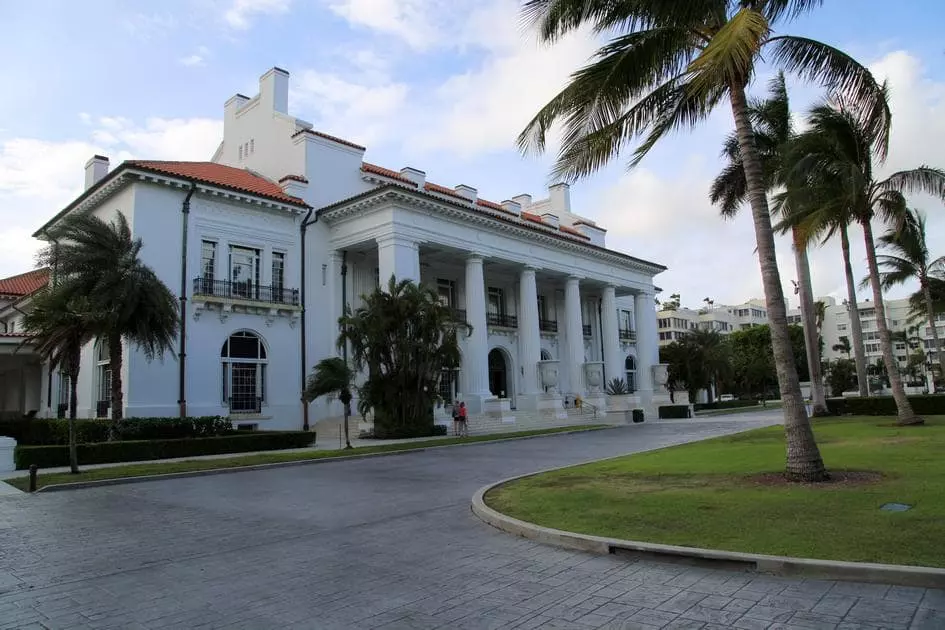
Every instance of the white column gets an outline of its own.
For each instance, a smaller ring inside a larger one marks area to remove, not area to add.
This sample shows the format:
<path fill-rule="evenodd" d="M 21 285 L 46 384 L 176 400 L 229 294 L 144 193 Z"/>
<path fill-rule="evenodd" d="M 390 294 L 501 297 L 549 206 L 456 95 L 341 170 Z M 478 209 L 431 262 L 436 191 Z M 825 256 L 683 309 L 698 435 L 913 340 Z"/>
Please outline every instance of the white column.
<path fill-rule="evenodd" d="M 523 371 L 521 394 L 518 398 L 518 408 L 522 409 L 537 408 L 537 396 L 540 392 L 538 370 L 538 362 L 541 357 L 538 303 L 535 268 L 525 267 L 520 274 L 519 325 L 518 331 L 519 347 L 519 358 Z"/>
<path fill-rule="evenodd" d="M 391 234 L 377 238 L 380 286 L 386 290 L 392 274 L 398 282 L 407 279 L 419 282 L 420 278 L 419 251 L 417 241 L 395 234 Z"/>
<path fill-rule="evenodd" d="M 579 278 L 575 276 L 569 276 L 566 283 L 565 294 L 565 311 L 566 327 L 565 332 L 567 352 L 567 367 L 571 393 L 584 396 L 584 340 L 582 323 Z"/>
<path fill-rule="evenodd" d="M 635 322 L 637 327 L 636 346 L 636 358 L 637 388 L 645 405 L 651 403 L 653 392 L 652 366 L 658 363 L 658 350 L 656 316 L 653 294 L 647 293 L 638 293 L 635 297 Z"/>
<path fill-rule="evenodd" d="M 604 288 L 602 296 L 602 328 L 601 332 L 603 343 L 603 359 L 605 366 L 605 380 L 608 382 L 616 378 L 624 379 L 625 377 L 620 349 L 616 301 L 615 286 L 608 285 Z"/>
<path fill-rule="evenodd" d="M 326 283 L 329 296 L 330 310 L 330 327 L 328 328 L 333 336 L 330 343 L 329 351 L 331 356 L 341 356 L 341 351 L 336 343 L 339 332 L 338 321 L 343 316 L 343 305 L 341 291 L 342 282 L 346 279 L 342 279 L 342 253 L 336 250 L 332 252 L 328 263 Z M 347 284 L 346 290 L 349 301 L 352 294 L 354 276 L 351 272 L 351 265 L 348 264 Z M 322 271 L 320 268 L 316 270 L 318 274 L 317 284 L 321 285 L 321 275 Z"/>
<path fill-rule="evenodd" d="M 463 397 L 471 412 L 478 413 L 482 411 L 482 400 L 492 397 L 488 390 L 488 333 L 486 319 L 486 309 L 485 288 L 482 256 L 470 255 L 466 262 L 465 285 L 465 302 L 468 322 L 472 328 L 471 334 L 466 340 L 466 351 L 463 357 L 462 371 L 463 379 Z"/>

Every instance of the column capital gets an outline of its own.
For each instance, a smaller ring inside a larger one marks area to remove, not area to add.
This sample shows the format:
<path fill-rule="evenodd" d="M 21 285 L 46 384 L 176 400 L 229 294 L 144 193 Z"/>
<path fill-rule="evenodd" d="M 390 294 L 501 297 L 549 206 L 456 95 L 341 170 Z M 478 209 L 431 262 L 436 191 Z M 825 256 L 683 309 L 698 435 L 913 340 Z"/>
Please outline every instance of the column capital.
<path fill-rule="evenodd" d="M 520 270 L 520 275 L 535 275 L 537 268 L 533 266 L 529 265 L 524 265 Z"/>
<path fill-rule="evenodd" d="M 583 279 L 582 278 L 576 275 L 569 275 L 567 278 L 567 283 L 581 283 L 579 282 Z"/>
<path fill-rule="evenodd" d="M 393 245 L 415 249 L 419 249 L 419 241 L 416 239 L 408 237 L 404 235 L 392 233 L 375 236 L 375 242 L 380 246 Z"/>
<path fill-rule="evenodd" d="M 477 253 L 469 253 L 466 257 L 466 262 L 469 263 L 477 263 L 477 262 L 481 264 L 484 260 L 482 255 Z"/>

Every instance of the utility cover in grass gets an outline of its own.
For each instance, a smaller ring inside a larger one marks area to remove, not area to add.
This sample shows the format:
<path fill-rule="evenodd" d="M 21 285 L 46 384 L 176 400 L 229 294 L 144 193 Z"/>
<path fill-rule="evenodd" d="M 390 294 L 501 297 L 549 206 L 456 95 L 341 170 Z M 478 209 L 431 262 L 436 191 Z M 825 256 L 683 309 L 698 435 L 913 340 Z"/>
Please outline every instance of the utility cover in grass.
<path fill-rule="evenodd" d="M 887 503 L 882 505 L 880 509 L 886 511 L 899 512 L 903 512 L 911 509 L 913 507 L 911 505 L 899 503 Z"/>

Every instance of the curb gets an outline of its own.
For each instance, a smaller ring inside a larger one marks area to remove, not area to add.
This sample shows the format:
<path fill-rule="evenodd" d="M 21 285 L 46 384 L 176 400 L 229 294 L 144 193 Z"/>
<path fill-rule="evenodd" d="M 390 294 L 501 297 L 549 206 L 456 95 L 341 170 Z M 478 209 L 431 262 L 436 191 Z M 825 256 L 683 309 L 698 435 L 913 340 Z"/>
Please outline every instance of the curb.
<path fill-rule="evenodd" d="M 46 492 L 56 492 L 89 488 L 185 478 L 299 466 L 363 459 L 375 457 L 392 456 L 457 447 L 468 447 L 499 443 L 615 429 L 626 425 L 614 425 L 594 428 L 579 428 L 571 430 L 474 442 L 432 446 L 425 446 L 395 451 L 347 455 L 269 463 L 223 468 L 137 476 L 85 481 L 44 486 L 38 489 L 35 494 Z M 32 494 L 20 490 L 23 495 Z M 129 466 L 135 462 L 127 462 Z"/>
<path fill-rule="evenodd" d="M 472 498 L 471 510 L 480 520 L 504 532 L 549 545 L 601 555 L 619 555 L 635 559 L 705 566 L 711 568 L 748 571 L 788 577 L 801 577 L 890 584 L 916 587 L 945 589 L 945 569 L 912 566 L 825 560 L 766 555 L 670 545 L 588 535 L 545 527 L 510 517 L 486 505 L 484 495 L 491 490 L 509 482 L 575 466 L 571 465 L 511 477 L 480 488 Z"/>

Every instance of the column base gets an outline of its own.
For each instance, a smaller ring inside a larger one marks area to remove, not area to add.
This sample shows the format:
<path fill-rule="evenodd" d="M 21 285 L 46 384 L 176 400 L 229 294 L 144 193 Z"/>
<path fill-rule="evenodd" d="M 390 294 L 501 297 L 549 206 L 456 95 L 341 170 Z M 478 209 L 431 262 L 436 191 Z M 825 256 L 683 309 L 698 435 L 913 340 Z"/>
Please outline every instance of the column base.
<path fill-rule="evenodd" d="M 486 402 L 496 397 L 490 392 L 475 394 L 467 394 L 457 393 L 457 400 L 465 403 L 469 415 L 485 413 L 485 406 Z"/>
<path fill-rule="evenodd" d="M 516 399 L 517 407 L 518 410 L 527 411 L 533 411 L 539 409 L 539 399 L 545 394 L 536 393 L 531 394 L 519 394 Z"/>
<path fill-rule="evenodd" d="M 563 406 L 563 397 L 558 394 L 539 394 L 536 402 L 538 410 L 554 414 L 555 419 L 563 420 L 568 418 L 567 410 Z"/>

